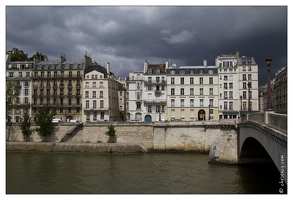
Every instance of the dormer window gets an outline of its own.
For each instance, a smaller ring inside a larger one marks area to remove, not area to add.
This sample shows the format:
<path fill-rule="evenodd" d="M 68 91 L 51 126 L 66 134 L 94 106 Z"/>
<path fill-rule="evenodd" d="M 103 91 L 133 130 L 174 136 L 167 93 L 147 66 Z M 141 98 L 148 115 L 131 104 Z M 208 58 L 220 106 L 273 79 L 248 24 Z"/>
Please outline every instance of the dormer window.
<path fill-rule="evenodd" d="M 160 69 L 156 69 L 156 74 L 160 74 Z"/>
<path fill-rule="evenodd" d="M 152 74 L 152 69 L 148 69 L 148 74 Z"/>

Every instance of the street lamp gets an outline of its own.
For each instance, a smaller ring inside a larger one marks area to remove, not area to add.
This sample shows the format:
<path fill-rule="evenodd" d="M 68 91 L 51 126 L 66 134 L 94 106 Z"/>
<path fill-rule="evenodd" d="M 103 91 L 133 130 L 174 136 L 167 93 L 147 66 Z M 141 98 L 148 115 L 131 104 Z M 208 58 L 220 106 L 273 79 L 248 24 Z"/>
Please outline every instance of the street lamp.
<path fill-rule="evenodd" d="M 250 94 L 251 82 L 248 82 L 248 114 L 250 114 L 251 109 L 250 102 L 251 98 Z"/>
<path fill-rule="evenodd" d="M 271 106 L 271 96 L 270 92 L 271 94 L 270 83 L 270 65 L 272 61 L 272 58 L 268 55 L 267 59 L 266 57 L 266 61 L 268 68 L 268 76 L 267 91 L 267 110 L 271 110 L 272 109 Z"/>
<path fill-rule="evenodd" d="M 209 115 L 209 118 L 208 118 L 210 121 L 210 107 L 211 105 L 209 103 L 209 113 L 208 111 Z"/>

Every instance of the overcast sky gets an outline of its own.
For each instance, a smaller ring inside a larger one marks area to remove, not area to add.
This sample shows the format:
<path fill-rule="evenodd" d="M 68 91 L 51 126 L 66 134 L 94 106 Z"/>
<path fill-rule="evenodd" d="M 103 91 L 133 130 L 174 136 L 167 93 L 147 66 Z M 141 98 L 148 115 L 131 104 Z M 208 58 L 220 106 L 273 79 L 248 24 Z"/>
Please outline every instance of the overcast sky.
<path fill-rule="evenodd" d="M 67 60 L 82 60 L 86 50 L 92 59 L 103 66 L 110 62 L 112 71 L 117 76 L 123 77 L 128 76 L 129 71 L 142 71 L 145 60 L 153 64 L 164 63 L 168 60 L 179 65 L 203 65 L 203 59 L 208 60 L 208 65 L 215 65 L 215 59 L 219 53 L 234 53 L 239 50 L 241 56 L 245 55 L 254 57 L 259 67 L 259 85 L 265 84 L 267 80 L 267 68 L 265 60 L 269 53 L 273 60 L 271 67 L 271 77 L 274 77 L 275 72 L 283 66 L 287 66 L 287 6 L 268 7 L 264 6 L 232 6 L 228 7 L 218 6 L 112 6 L 71 7 L 67 6 L 44 6 L 40 7 L 20 6 L 6 6 L 6 51 L 16 48 L 23 50 L 30 57 L 38 51 L 48 56 L 49 60 L 59 59 L 61 53 L 65 54 Z"/>

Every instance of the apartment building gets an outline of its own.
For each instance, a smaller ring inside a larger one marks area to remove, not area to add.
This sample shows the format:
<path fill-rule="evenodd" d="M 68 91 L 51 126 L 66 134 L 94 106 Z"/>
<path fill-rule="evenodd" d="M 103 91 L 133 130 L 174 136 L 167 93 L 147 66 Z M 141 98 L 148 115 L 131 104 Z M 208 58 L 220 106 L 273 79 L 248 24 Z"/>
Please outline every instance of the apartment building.
<path fill-rule="evenodd" d="M 216 66 L 219 71 L 219 119 L 235 119 L 239 117 L 241 112 L 243 116 L 250 112 L 254 112 L 259 111 L 258 96 L 258 66 L 255 62 L 254 58 L 245 56 L 240 57 L 238 51 L 234 54 L 219 54 L 215 61 Z"/>
<path fill-rule="evenodd" d="M 126 103 L 127 112 L 126 117 L 127 121 L 135 120 L 138 121 L 143 121 L 143 108 L 142 110 L 143 104 L 143 99 L 142 95 L 144 86 L 144 82 L 143 71 L 138 71 L 136 72 L 129 72 L 129 77 L 126 78 L 126 87 L 127 91 L 126 98 L 127 102 Z"/>
<path fill-rule="evenodd" d="M 107 63 L 107 68 L 101 66 L 97 64 L 91 65 L 86 68 L 84 74 L 83 94 L 82 105 L 83 105 L 82 112 L 82 121 L 90 122 L 105 121 L 120 121 L 119 102 L 118 97 L 119 83 L 114 75 L 110 70 L 110 65 L 111 64 Z"/>
<path fill-rule="evenodd" d="M 126 121 L 126 91 L 125 80 L 118 79 L 118 90 L 119 106 L 119 121 L 124 122 L 122 121 Z"/>
<path fill-rule="evenodd" d="M 7 81 L 11 80 L 16 81 L 18 87 L 20 91 L 19 97 L 16 98 L 14 102 L 15 108 L 11 110 L 9 114 L 10 118 L 6 120 L 8 121 L 7 122 L 19 123 L 24 113 L 29 113 L 27 114 L 31 115 L 32 91 L 32 84 L 31 77 L 34 64 L 34 62 L 32 61 L 26 61 L 10 62 L 9 59 L 9 53 L 7 56 L 6 81 Z"/>
<path fill-rule="evenodd" d="M 279 71 L 275 74 L 274 83 L 272 94 L 273 98 L 273 109 L 275 113 L 287 114 L 287 67 L 285 66 L 278 70 Z"/>
<path fill-rule="evenodd" d="M 91 58 L 85 54 L 83 60 L 66 60 L 65 55 L 61 55 L 59 60 L 47 60 L 39 62 L 37 61 L 33 68 L 32 85 L 33 92 L 32 95 L 32 114 L 34 115 L 39 107 L 41 107 L 45 104 L 50 104 L 56 111 L 56 118 L 60 118 L 62 121 L 66 122 L 72 119 L 81 120 L 82 116 L 82 83 L 84 71 L 91 62 Z"/>
<path fill-rule="evenodd" d="M 207 66 L 207 62 L 205 59 L 202 66 L 176 66 L 176 64 L 169 64 L 166 69 L 167 75 L 167 120 L 173 121 L 174 120 L 194 121 L 205 120 L 218 120 L 218 93 L 219 95 L 218 86 L 218 68 L 214 66 Z"/>

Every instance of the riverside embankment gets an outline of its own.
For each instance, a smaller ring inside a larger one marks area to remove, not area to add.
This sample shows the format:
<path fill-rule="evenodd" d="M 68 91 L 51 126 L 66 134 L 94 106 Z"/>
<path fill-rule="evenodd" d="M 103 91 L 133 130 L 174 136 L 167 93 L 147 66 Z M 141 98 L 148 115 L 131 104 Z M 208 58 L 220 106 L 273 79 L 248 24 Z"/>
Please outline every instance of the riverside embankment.
<path fill-rule="evenodd" d="M 30 138 L 28 143 L 24 142 L 19 126 L 15 125 L 6 126 L 6 131 L 7 151 L 24 150 L 33 150 L 38 151 L 42 150 L 55 152 L 56 151 L 95 152 L 131 152 L 178 151 L 183 152 L 190 151 L 206 153 L 213 153 L 209 156 L 215 161 L 229 163 L 237 163 L 237 128 L 235 122 L 212 121 L 180 122 L 146 123 L 112 123 L 115 127 L 117 138 L 117 143 L 113 144 L 107 143 L 108 136 L 104 134 L 108 129 L 108 123 L 86 123 L 78 128 L 74 129 L 76 125 L 68 123 L 61 123 L 57 125 L 55 131 L 50 137 L 44 138 L 39 137 L 35 131 Z M 99 144 L 97 141 L 103 141 Z"/>

